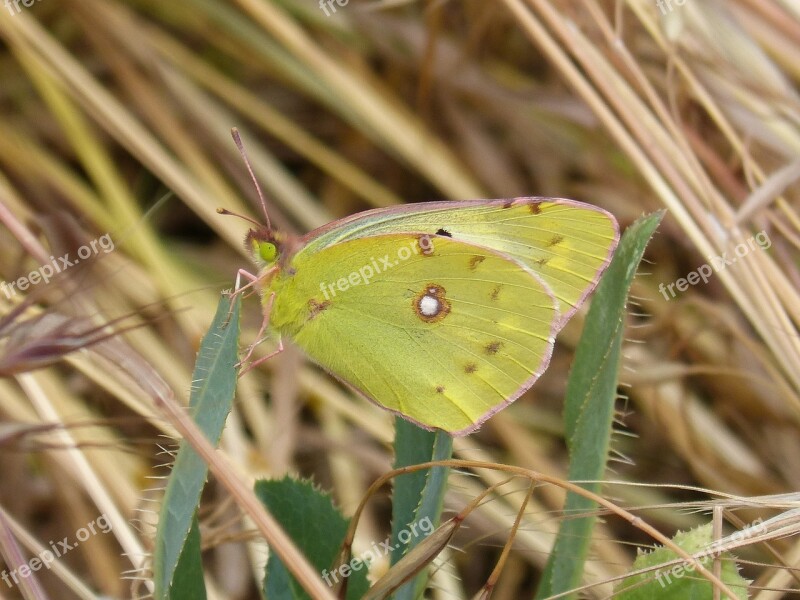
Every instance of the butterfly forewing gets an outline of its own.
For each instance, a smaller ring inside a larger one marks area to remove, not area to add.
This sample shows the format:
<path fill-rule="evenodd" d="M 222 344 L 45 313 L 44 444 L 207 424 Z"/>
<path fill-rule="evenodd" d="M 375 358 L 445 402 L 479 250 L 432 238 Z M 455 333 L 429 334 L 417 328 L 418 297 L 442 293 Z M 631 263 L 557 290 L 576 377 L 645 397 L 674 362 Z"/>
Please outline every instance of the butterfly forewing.
<path fill-rule="evenodd" d="M 590 205 L 566 199 L 526 197 L 513 200 L 491 200 L 423 203 L 370 211 L 332 223 L 308 235 L 306 250 L 314 251 L 348 240 L 392 233 L 439 233 L 456 240 L 486 247 L 505 254 L 536 273 L 544 280 L 559 301 L 561 315 L 557 329 L 564 324 L 593 289 L 610 260 L 619 238 L 617 223 L 608 212 Z"/>
<path fill-rule="evenodd" d="M 307 246 L 292 259 L 291 269 L 274 280 L 270 291 L 276 292 L 270 325 L 293 340 L 318 364 L 378 404 L 429 428 L 440 428 L 460 435 L 476 429 L 484 420 L 528 389 L 543 371 L 549 361 L 559 320 L 558 302 L 546 283 L 532 270 L 508 256 L 481 245 L 470 244 L 443 233 L 439 235 L 391 234 L 358 237 L 325 246 Z"/>

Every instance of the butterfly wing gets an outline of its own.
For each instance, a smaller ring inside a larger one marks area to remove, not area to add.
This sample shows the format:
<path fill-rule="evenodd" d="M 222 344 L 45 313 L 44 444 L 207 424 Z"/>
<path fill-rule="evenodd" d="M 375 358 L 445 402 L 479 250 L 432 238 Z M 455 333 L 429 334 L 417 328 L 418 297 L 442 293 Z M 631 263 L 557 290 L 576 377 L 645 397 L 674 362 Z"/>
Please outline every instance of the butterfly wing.
<path fill-rule="evenodd" d="M 431 237 L 412 234 L 391 234 L 349 239 L 312 252 L 302 249 L 293 259 L 288 270 L 273 282 L 270 291 L 275 293 L 270 325 L 293 340 L 311 359 L 374 402 L 427 428 L 440 428 L 459 436 L 475 430 L 486 418 L 520 396 L 545 369 L 551 356 L 558 313 L 555 299 L 545 283 L 533 272 L 499 252 L 446 237 Z"/>
<path fill-rule="evenodd" d="M 308 234 L 303 240 L 308 251 L 315 251 L 348 240 L 393 233 L 422 233 L 433 235 L 438 232 L 453 239 L 495 250 L 508 256 L 539 275 L 558 298 L 561 316 L 558 325 L 559 330 L 595 287 L 600 276 L 610 262 L 619 238 L 618 226 L 612 215 L 602 209 L 572 200 L 535 197 L 525 197 L 511 200 L 486 200 L 421 203 L 368 211 L 329 224 Z"/>

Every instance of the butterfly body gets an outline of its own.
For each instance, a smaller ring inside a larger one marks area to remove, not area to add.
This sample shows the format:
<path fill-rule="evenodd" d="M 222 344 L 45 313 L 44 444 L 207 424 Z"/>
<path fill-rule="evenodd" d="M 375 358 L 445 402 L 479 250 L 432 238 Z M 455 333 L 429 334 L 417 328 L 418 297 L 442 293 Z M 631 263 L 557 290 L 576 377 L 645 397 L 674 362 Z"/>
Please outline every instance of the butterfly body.
<path fill-rule="evenodd" d="M 575 201 L 546 198 L 427 203 L 369 211 L 328 224 L 298 239 L 285 238 L 268 231 L 251 231 L 247 239 L 263 266 L 260 282 L 272 332 L 292 340 L 315 362 L 372 401 L 427 428 L 463 435 L 477 429 L 487 418 L 523 394 L 543 372 L 550 359 L 556 334 L 588 295 L 609 262 L 618 239 L 617 223 L 607 212 Z"/>

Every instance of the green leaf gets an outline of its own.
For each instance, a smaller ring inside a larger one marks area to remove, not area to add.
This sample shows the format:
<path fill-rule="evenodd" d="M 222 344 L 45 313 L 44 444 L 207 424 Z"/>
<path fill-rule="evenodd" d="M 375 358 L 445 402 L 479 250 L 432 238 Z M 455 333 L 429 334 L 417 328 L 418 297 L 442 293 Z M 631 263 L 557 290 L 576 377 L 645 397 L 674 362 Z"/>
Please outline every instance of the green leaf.
<path fill-rule="evenodd" d="M 168 593 L 169 600 L 205 600 L 206 596 L 203 574 L 203 567 L 201 557 L 201 540 L 198 521 L 195 513 L 193 517 L 189 533 L 180 555 L 172 583 Z"/>
<path fill-rule="evenodd" d="M 633 570 L 649 570 L 626 578 L 618 586 L 615 597 L 622 600 L 713 600 L 713 585 L 697 573 L 693 565 L 682 560 L 678 563 L 664 568 L 658 567 L 679 558 L 672 550 L 663 547 L 659 547 L 650 552 L 639 554 L 634 563 Z M 719 554 L 711 553 L 705 558 L 699 560 L 704 567 L 711 569 L 713 560 L 718 557 L 721 561 L 721 579 L 737 597 L 746 600 L 747 596 L 747 581 L 739 575 L 734 558 L 729 552 Z M 712 525 L 709 523 L 693 530 L 676 534 L 673 540 L 679 547 L 691 554 L 707 549 L 712 542 Z"/>
<path fill-rule="evenodd" d="M 207 465 L 188 444 L 182 441 L 165 492 L 160 512 L 153 559 L 154 599 L 205 598 L 204 586 L 201 595 L 184 596 L 185 590 L 177 587 L 176 581 L 186 581 L 200 573 L 198 586 L 203 586 L 199 538 L 195 544 L 188 545 L 191 531 L 196 525 L 196 512 L 207 475 Z M 239 318 L 240 301 L 238 295 L 232 309 L 228 296 L 222 295 L 213 323 L 203 339 L 193 374 L 193 387 L 190 399 L 190 413 L 208 439 L 217 445 L 233 400 L 237 378 L 236 365 L 238 358 Z M 178 572 L 179 567 L 187 572 Z"/>
<path fill-rule="evenodd" d="M 638 220 L 623 235 L 612 262 L 597 288 L 576 353 L 574 364 L 568 381 L 564 415 L 566 436 L 570 457 L 569 480 L 574 481 L 601 480 L 604 476 L 611 436 L 627 296 L 634 276 L 647 244 L 663 215 L 662 211 Z M 591 517 L 563 520 L 536 597 L 543 598 L 566 592 L 579 586 L 595 520 Z M 567 516 L 591 511 L 596 504 L 571 492 L 567 496 L 564 511 Z M 599 491 L 600 483 L 582 485 L 588 490 Z"/>
<path fill-rule="evenodd" d="M 421 472 L 425 474 L 425 483 L 417 497 L 417 504 L 410 519 L 406 521 L 396 519 L 393 525 L 393 554 L 397 553 L 401 556 L 411 550 L 433 531 L 440 521 L 449 470 L 445 467 L 434 467 Z M 421 429 L 412 423 L 408 423 L 397 429 L 395 444 L 396 461 L 405 460 L 416 454 L 419 459 L 416 463 L 448 459 L 452 457 L 453 438 L 442 430 L 433 433 L 433 446 L 424 446 L 425 452 L 430 451 L 429 456 L 421 457 L 422 451 L 407 447 L 419 440 L 429 442 L 430 438 L 420 433 L 412 433 L 409 428 Z M 428 580 L 427 569 L 423 569 L 416 577 L 398 589 L 394 596 L 395 600 L 411 600 L 421 597 Z M 394 502 L 400 495 L 407 508 L 414 499 L 409 490 L 401 489 L 407 483 L 398 481 L 395 485 Z M 404 545 L 400 540 L 403 531 L 408 540 Z M 394 536 L 398 523 L 404 523 L 403 527 L 397 529 L 397 541 Z M 414 485 L 418 486 L 419 480 L 415 480 Z"/>
<path fill-rule="evenodd" d="M 405 547 L 399 543 L 400 532 L 404 530 L 414 521 L 428 474 L 428 470 L 421 470 L 399 476 L 394 479 L 394 489 L 392 503 L 391 564 L 394 565 L 404 555 Z M 436 433 L 421 428 L 401 417 L 395 417 L 395 461 L 393 466 L 395 469 L 429 461 L 433 455 L 433 450 L 436 437 Z"/>
<path fill-rule="evenodd" d="M 347 577 L 347 599 L 354 600 L 361 598 L 369 587 L 367 580 L 368 562 L 378 558 L 375 551 L 367 550 L 361 555 L 354 556 L 343 572 L 336 562 L 350 522 L 334 506 L 331 497 L 318 490 L 308 481 L 300 481 L 286 477 L 280 480 L 261 480 L 255 483 L 255 493 L 309 561 L 320 573 L 320 578 L 332 587 L 343 577 Z M 310 598 L 275 553 L 271 553 L 266 568 L 263 590 L 264 596 L 269 600 L 305 600 Z"/>

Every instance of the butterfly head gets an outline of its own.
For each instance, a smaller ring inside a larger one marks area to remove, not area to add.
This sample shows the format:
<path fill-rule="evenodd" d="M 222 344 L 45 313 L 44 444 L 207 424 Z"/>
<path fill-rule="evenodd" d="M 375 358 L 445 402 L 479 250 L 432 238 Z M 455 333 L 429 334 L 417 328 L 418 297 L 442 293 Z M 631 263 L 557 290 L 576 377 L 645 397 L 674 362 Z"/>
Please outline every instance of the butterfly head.
<path fill-rule="evenodd" d="M 265 228 L 250 229 L 245 238 L 245 247 L 251 254 L 256 263 L 263 268 L 268 268 L 273 266 L 281 257 L 284 240 L 282 235 Z"/>

